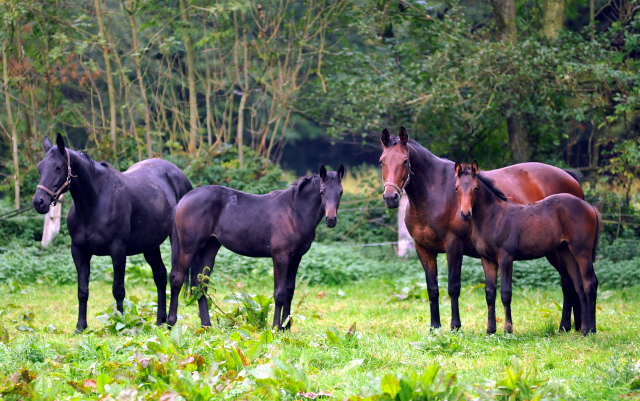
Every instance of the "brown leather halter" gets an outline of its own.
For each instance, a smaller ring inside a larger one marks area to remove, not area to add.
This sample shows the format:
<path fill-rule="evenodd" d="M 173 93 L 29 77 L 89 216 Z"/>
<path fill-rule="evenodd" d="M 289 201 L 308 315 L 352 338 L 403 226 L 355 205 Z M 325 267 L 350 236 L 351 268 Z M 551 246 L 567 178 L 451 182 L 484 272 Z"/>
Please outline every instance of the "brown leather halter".
<path fill-rule="evenodd" d="M 52 191 L 42 185 L 38 184 L 36 187 L 42 189 L 52 196 L 52 200 L 51 205 L 54 206 L 56 205 L 59 197 L 63 192 L 68 185 L 69 187 L 72 177 L 77 179 L 77 176 L 71 174 L 70 155 L 68 149 L 66 152 L 67 156 L 68 168 L 68 173 L 67 178 L 64 184 L 55 192 Z"/>

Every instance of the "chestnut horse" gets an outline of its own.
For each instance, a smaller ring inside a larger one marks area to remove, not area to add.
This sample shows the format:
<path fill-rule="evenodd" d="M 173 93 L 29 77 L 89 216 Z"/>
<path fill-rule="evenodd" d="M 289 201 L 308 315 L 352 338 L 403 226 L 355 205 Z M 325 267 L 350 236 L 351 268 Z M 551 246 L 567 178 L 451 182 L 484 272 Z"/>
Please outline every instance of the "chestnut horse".
<path fill-rule="evenodd" d="M 221 186 L 206 186 L 195 189 L 185 196 L 176 206 L 174 230 L 172 236 L 172 270 L 170 275 L 171 295 L 168 322 L 171 326 L 176 324 L 179 294 L 190 268 L 191 280 L 196 287 L 200 284 L 199 274 L 208 274 L 204 267 L 213 268 L 218 250 L 222 246 L 240 255 L 252 257 L 271 257 L 274 265 L 274 289 L 275 311 L 273 327 L 291 328 L 290 310 L 295 288 L 295 279 L 301 258 L 309 250 L 314 239 L 317 227 L 324 216 L 327 227 L 336 227 L 337 213 L 343 190 L 341 182 L 345 169 L 341 165 L 337 172 L 329 172 L 321 165 L 320 174 L 303 178 L 291 188 L 262 195 L 254 195 Z M 202 295 L 198 300 L 199 311 L 202 326 L 206 327 L 211 325 L 206 296 Z"/>
<path fill-rule="evenodd" d="M 405 220 L 409 232 L 414 240 L 418 257 L 425 271 L 431 314 L 431 327 L 440 328 L 439 297 L 437 274 L 437 254 L 446 252 L 448 264 L 448 291 L 451 301 L 451 330 L 461 327 L 458 303 L 461 285 L 461 268 L 463 255 L 479 258 L 479 253 L 475 250 L 468 234 L 473 230 L 472 223 L 462 221 L 459 217 L 459 203 L 454 192 L 455 183 L 454 162 L 438 158 L 414 140 L 410 140 L 403 126 L 397 137 L 392 137 L 386 128 L 380 137 L 384 149 L 380 160 L 384 185 L 383 199 L 388 208 L 398 208 L 402 190 L 406 191 L 409 200 Z M 539 163 L 524 163 L 482 173 L 488 178 L 492 179 L 511 201 L 521 204 L 528 204 L 558 193 L 568 193 L 583 199 L 583 193 L 579 182 L 567 172 L 555 167 Z M 571 279 L 561 261 L 549 255 L 548 259 L 561 275 L 564 296 L 562 320 L 560 330 L 571 331 L 571 310 L 573 305 L 576 330 L 581 327 L 579 307 Z"/>
<path fill-rule="evenodd" d="M 596 302 L 598 281 L 593 267 L 601 225 L 600 213 L 585 201 L 570 194 L 555 194 L 535 203 L 523 205 L 508 201 L 504 193 L 495 187 L 493 181 L 478 172 L 478 165 L 475 160 L 471 166 L 455 163 L 456 182 L 455 189 L 459 200 L 461 221 L 473 221 L 473 231 L 470 237 L 475 249 L 480 253 L 485 274 L 488 315 L 487 334 L 493 334 L 496 330 L 495 308 L 497 273 L 499 268 L 501 276 L 501 297 L 505 312 L 504 332 L 510 334 L 513 330 L 511 310 L 513 261 L 535 259 L 550 255 L 556 256 L 562 260 L 578 295 L 582 317 L 582 331 L 584 335 L 596 332 Z"/>

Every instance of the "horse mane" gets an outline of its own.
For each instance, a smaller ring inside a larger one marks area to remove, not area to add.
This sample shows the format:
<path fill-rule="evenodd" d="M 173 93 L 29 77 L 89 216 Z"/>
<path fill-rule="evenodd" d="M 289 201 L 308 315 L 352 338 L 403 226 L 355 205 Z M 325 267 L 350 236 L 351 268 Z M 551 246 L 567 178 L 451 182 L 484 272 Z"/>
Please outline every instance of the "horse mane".
<path fill-rule="evenodd" d="M 284 202 L 291 202 L 300 192 L 307 184 L 312 183 L 320 183 L 320 177 L 316 174 L 311 175 L 303 177 L 293 183 L 289 188 L 281 190 L 272 191 L 271 193 L 280 198 Z"/>
<path fill-rule="evenodd" d="M 508 200 L 505 194 L 495 186 L 494 180 L 491 179 L 485 176 L 480 171 L 476 176 L 490 191 L 500 199 L 504 201 Z M 472 173 L 470 165 L 461 165 L 461 169 L 459 175 L 471 175 Z"/>

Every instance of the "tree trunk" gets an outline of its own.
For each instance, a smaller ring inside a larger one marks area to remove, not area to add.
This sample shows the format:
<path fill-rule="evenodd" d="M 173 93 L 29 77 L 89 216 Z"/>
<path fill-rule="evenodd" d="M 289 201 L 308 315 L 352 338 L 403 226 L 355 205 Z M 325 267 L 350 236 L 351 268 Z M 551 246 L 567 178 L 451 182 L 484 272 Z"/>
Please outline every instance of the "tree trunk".
<path fill-rule="evenodd" d="M 515 6 L 514 0 L 490 0 L 494 13 L 495 22 L 498 32 L 498 39 L 503 42 L 515 43 L 517 36 Z"/>
<path fill-rule="evenodd" d="M 185 37 L 185 45 L 187 53 L 187 76 L 189 92 L 190 116 L 190 127 L 188 148 L 189 154 L 195 154 L 197 141 L 197 134 L 198 114 L 195 81 L 195 68 L 194 53 L 191 35 L 187 34 Z M 179 0 L 180 10 L 183 22 L 187 24 L 189 23 L 189 19 L 186 4 L 186 0 Z"/>
<path fill-rule="evenodd" d="M 559 32 L 563 29 L 564 25 L 566 12 L 565 11 L 565 0 L 545 0 L 545 5 L 543 17 L 543 34 L 549 39 L 553 40 L 557 39 Z"/>
<path fill-rule="evenodd" d="M 116 114 L 117 110 L 116 105 L 114 81 L 110 61 L 110 52 L 108 38 L 105 28 L 101 9 L 100 0 L 95 0 L 94 3 L 97 21 L 98 19 L 100 37 L 103 41 L 103 55 L 106 70 L 108 91 L 110 106 L 110 135 L 112 143 L 112 147 L 114 160 L 117 162 L 118 157 L 117 157 Z"/>
<path fill-rule="evenodd" d="M 6 105 L 7 116 L 7 120 L 11 133 L 12 149 L 12 153 L 14 173 L 13 180 L 14 178 L 14 192 L 15 190 L 14 203 L 15 209 L 20 209 L 20 192 L 19 169 L 18 149 L 17 130 L 13 118 L 12 109 L 9 86 L 8 62 L 6 44 L 3 40 L 2 45 L 3 73 L 3 82 Z"/>
<path fill-rule="evenodd" d="M 146 89 L 143 80 L 143 76 L 141 70 L 141 65 L 139 51 L 139 46 L 135 19 L 133 13 L 129 13 L 129 17 L 132 34 L 134 59 L 136 66 L 136 74 L 144 107 L 145 129 L 148 158 L 153 158 L 153 149 L 151 135 L 151 121 L 149 107 L 146 93 Z"/>
<path fill-rule="evenodd" d="M 525 121 L 523 121 L 524 117 L 523 114 L 517 113 L 507 117 L 507 127 L 509 136 L 511 156 L 514 163 L 529 162 L 531 157 L 530 150 L 528 128 Z"/>

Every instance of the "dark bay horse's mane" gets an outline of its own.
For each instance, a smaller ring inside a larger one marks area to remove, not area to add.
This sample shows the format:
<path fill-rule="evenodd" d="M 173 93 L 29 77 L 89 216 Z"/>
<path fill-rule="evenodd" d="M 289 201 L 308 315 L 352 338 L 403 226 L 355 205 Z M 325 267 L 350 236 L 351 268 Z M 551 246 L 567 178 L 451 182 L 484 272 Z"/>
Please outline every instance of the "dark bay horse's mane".
<path fill-rule="evenodd" d="M 478 179 L 494 194 L 500 199 L 504 201 L 508 200 L 505 194 L 495 186 L 495 184 L 493 180 L 485 176 L 481 172 L 477 174 Z M 461 170 L 460 175 L 471 175 L 471 166 L 467 165 L 463 165 Z"/>
<path fill-rule="evenodd" d="M 312 174 L 314 175 L 306 176 L 301 178 L 297 181 L 292 184 L 289 188 L 281 190 L 277 190 L 270 193 L 284 202 L 291 202 L 296 196 L 303 188 L 305 186 L 310 183 L 315 184 L 319 184 L 321 180 L 317 174 Z"/>

